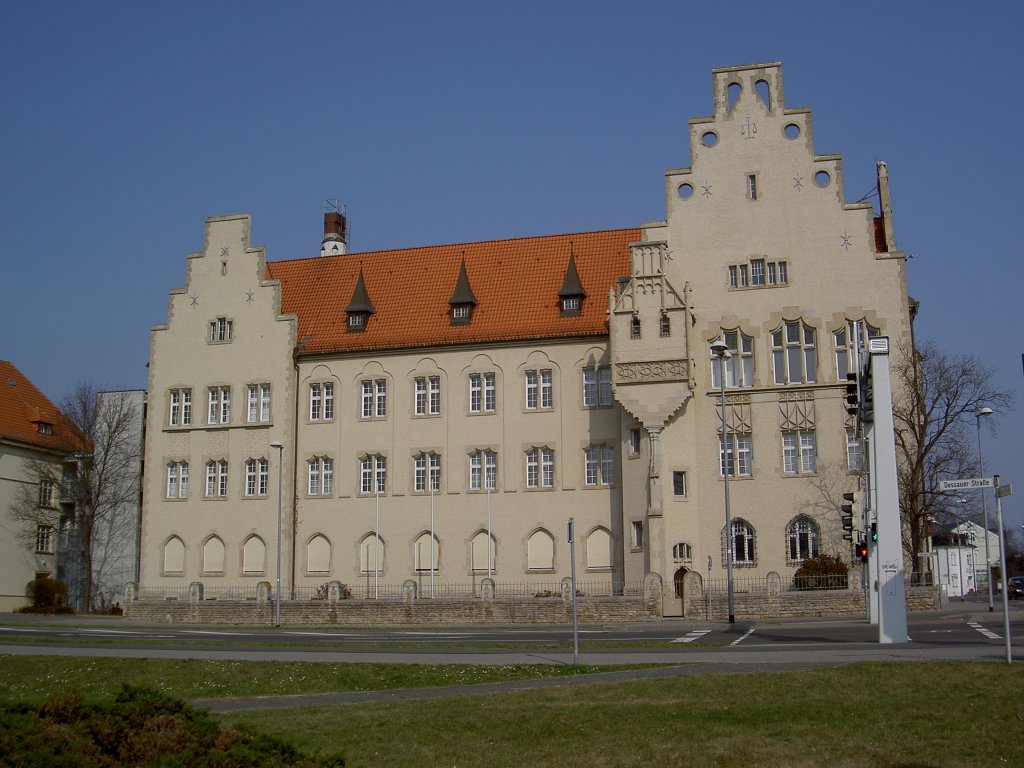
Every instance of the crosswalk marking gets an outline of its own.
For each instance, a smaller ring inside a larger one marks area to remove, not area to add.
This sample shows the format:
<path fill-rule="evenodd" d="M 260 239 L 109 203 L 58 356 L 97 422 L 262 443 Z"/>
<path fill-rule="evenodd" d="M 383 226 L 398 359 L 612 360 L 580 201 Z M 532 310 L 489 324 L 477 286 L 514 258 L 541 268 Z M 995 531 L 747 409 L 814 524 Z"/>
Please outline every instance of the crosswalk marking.
<path fill-rule="evenodd" d="M 752 628 L 745 633 L 742 637 L 738 638 L 731 643 L 730 642 L 730 646 L 735 646 L 737 645 L 751 635 L 756 629 Z"/>
<path fill-rule="evenodd" d="M 989 639 L 997 640 L 1002 639 L 1001 636 L 993 632 L 976 622 L 968 621 L 967 624 Z"/>
<path fill-rule="evenodd" d="M 705 635 L 711 632 L 711 630 L 695 630 L 682 637 L 669 641 L 672 643 L 689 643 L 697 640 L 701 638 Z"/>

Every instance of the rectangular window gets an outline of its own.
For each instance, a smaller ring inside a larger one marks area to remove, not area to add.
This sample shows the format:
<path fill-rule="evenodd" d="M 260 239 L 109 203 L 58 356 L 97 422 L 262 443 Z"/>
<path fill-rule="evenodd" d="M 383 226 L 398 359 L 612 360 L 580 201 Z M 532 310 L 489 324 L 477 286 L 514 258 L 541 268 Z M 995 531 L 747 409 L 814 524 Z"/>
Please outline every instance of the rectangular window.
<path fill-rule="evenodd" d="M 725 442 L 720 435 L 720 474 L 724 474 L 727 463 L 730 476 L 751 476 L 752 458 L 752 440 L 750 434 L 744 434 L 730 433 L 728 451 L 726 456 Z"/>
<path fill-rule="evenodd" d="M 554 488 L 554 451 L 547 448 L 536 448 L 527 453 L 527 488 Z"/>
<path fill-rule="evenodd" d="M 45 508 L 50 508 L 54 507 L 54 481 L 50 479 L 42 479 L 39 483 L 39 506 Z"/>
<path fill-rule="evenodd" d="M 380 455 L 368 455 L 360 461 L 360 491 L 364 494 L 386 493 L 387 476 L 386 458 Z"/>
<path fill-rule="evenodd" d="M 495 372 L 470 374 L 470 413 L 493 413 L 496 409 L 496 383 Z"/>
<path fill-rule="evenodd" d="M 786 285 L 788 280 L 786 261 L 768 261 L 762 258 L 758 258 L 742 264 L 728 265 L 728 272 L 729 287 L 734 289 L 752 287 L 779 286 Z"/>
<path fill-rule="evenodd" d="M 787 431 L 782 433 L 783 457 L 783 469 L 786 474 L 808 474 L 816 472 L 816 438 L 813 430 L 802 430 L 800 431 Z"/>
<path fill-rule="evenodd" d="M 526 399 L 526 409 L 531 410 L 536 409 L 538 404 L 538 375 L 536 370 L 527 370 L 525 373 Z"/>
<path fill-rule="evenodd" d="M 470 455 L 470 471 L 469 484 L 470 490 L 477 491 L 486 489 L 491 490 L 495 489 L 497 463 L 495 453 L 491 451 L 477 451 Z"/>
<path fill-rule="evenodd" d="M 247 388 L 248 399 L 247 420 L 250 423 L 265 423 L 270 421 L 270 384 L 250 384 Z"/>
<path fill-rule="evenodd" d="M 660 337 L 665 338 L 671 337 L 671 321 L 669 315 L 665 312 L 663 312 L 660 318 Z"/>
<path fill-rule="evenodd" d="M 210 336 L 209 341 L 217 343 L 228 342 L 232 340 L 233 321 L 223 317 L 210 321 Z"/>
<path fill-rule="evenodd" d="M 166 488 L 166 498 L 170 499 L 177 498 L 178 494 L 178 463 L 172 462 L 167 465 Z"/>
<path fill-rule="evenodd" d="M 187 388 L 173 389 L 169 391 L 169 409 L 168 426 L 188 426 L 191 422 L 191 389 Z"/>
<path fill-rule="evenodd" d="M 37 525 L 36 545 L 35 552 L 42 554 L 52 554 L 53 550 L 53 527 L 48 525 Z"/>
<path fill-rule="evenodd" d="M 255 496 L 257 492 L 258 476 L 257 460 L 249 459 L 245 465 L 246 474 L 245 481 L 245 495 L 249 497 Z"/>
<path fill-rule="evenodd" d="M 747 177 L 747 196 L 749 200 L 754 200 L 758 199 L 757 179 L 755 174 L 749 174 Z"/>
<path fill-rule="evenodd" d="M 862 444 L 854 428 L 846 428 L 846 435 L 847 454 L 848 464 L 848 469 L 852 471 L 860 471 L 862 468 Z"/>
<path fill-rule="evenodd" d="M 323 420 L 333 420 L 334 416 L 334 387 L 333 382 L 325 382 L 323 385 Z"/>
<path fill-rule="evenodd" d="M 679 498 L 686 497 L 687 493 L 686 472 L 684 471 L 673 471 L 672 476 L 672 488 L 673 496 Z"/>
<path fill-rule="evenodd" d="M 629 448 L 631 456 L 638 456 L 641 451 L 641 433 L 639 429 L 631 429 L 629 435 Z"/>
<path fill-rule="evenodd" d="M 739 287 L 746 287 L 749 285 L 748 272 L 748 265 L 744 264 L 739 267 L 740 274 Z"/>
<path fill-rule="evenodd" d="M 631 521 L 631 544 L 632 548 L 638 550 L 643 548 L 643 521 Z"/>
<path fill-rule="evenodd" d="M 738 278 L 738 266 L 734 265 L 728 266 L 729 278 L 729 288 L 735 288 L 739 287 Z"/>
<path fill-rule="evenodd" d="M 227 497 L 228 481 L 228 462 L 224 460 L 208 462 L 206 468 L 206 496 L 210 498 L 223 497 Z"/>
<path fill-rule="evenodd" d="M 416 377 L 414 381 L 415 399 L 415 415 L 439 415 L 441 410 L 440 399 L 440 376 L 431 376 L 429 377 Z"/>
<path fill-rule="evenodd" d="M 783 327 L 771 333 L 772 358 L 774 373 L 775 384 L 800 383 L 811 383 L 816 381 L 815 329 L 806 326 L 800 321 L 785 322 Z"/>
<path fill-rule="evenodd" d="M 584 407 L 607 407 L 612 406 L 611 366 L 600 366 L 583 368 Z"/>
<path fill-rule="evenodd" d="M 321 420 L 322 414 L 322 387 L 320 383 L 310 384 L 309 409 L 309 421 L 317 421 Z"/>
<path fill-rule="evenodd" d="M 366 419 L 382 419 L 387 417 L 387 385 L 385 379 L 375 379 L 373 380 L 363 380 L 361 384 L 362 388 L 362 399 L 361 418 Z"/>
<path fill-rule="evenodd" d="M 434 453 L 421 453 L 414 457 L 414 491 L 421 492 L 432 491 L 436 492 L 440 490 L 440 456 Z"/>
<path fill-rule="evenodd" d="M 323 495 L 327 496 L 332 493 L 333 481 L 333 460 L 328 457 L 315 457 L 308 462 L 308 495 L 313 496 Z"/>
<path fill-rule="evenodd" d="M 585 450 L 585 481 L 587 486 L 608 486 L 614 484 L 614 453 L 612 448 L 608 446 L 593 446 Z"/>
<path fill-rule="evenodd" d="M 760 286 L 765 285 L 765 260 L 761 259 L 755 259 L 750 262 L 751 268 L 751 284 L 754 286 Z"/>
<path fill-rule="evenodd" d="M 219 424 L 227 424 L 230 420 L 230 386 L 208 387 L 208 424 L 212 425 Z"/>
<path fill-rule="evenodd" d="M 551 409 L 553 406 L 553 378 L 551 369 L 545 369 L 540 371 L 540 396 L 541 394 L 540 405 L 541 409 Z"/>

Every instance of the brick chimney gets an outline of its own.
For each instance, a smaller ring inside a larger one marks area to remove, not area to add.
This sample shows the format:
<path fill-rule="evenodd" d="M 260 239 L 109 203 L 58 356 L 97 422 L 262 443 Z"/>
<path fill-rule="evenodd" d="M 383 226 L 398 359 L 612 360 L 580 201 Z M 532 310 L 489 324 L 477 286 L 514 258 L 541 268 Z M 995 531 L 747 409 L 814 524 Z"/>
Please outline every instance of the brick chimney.
<path fill-rule="evenodd" d="M 342 255 L 347 253 L 347 219 L 343 213 L 336 211 L 329 211 L 324 214 L 324 233 L 320 256 Z"/>

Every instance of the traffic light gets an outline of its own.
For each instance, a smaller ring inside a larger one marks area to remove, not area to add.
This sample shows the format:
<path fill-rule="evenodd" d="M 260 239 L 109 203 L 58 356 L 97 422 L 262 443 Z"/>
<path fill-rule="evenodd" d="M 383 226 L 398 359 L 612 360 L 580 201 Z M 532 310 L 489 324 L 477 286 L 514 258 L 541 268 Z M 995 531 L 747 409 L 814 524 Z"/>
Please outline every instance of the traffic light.
<path fill-rule="evenodd" d="M 855 497 L 855 492 L 847 492 L 843 494 L 843 501 L 841 504 L 841 510 L 842 514 L 841 519 L 843 529 L 846 533 L 842 536 L 845 540 L 852 541 L 853 521 L 853 516 Z"/>
<path fill-rule="evenodd" d="M 856 415 L 859 407 L 859 387 L 858 376 L 856 372 L 848 372 L 846 375 L 846 412 L 850 415 Z"/>
<path fill-rule="evenodd" d="M 870 529 L 870 533 L 872 544 L 878 541 L 877 523 L 872 523 Z"/>
<path fill-rule="evenodd" d="M 869 550 L 868 545 L 866 541 L 860 540 L 857 545 L 857 553 L 862 563 L 863 562 L 868 562 L 868 554 Z"/>
<path fill-rule="evenodd" d="M 861 423 L 872 423 L 874 411 L 873 392 L 870 370 L 870 365 L 864 369 L 860 378 L 860 408 L 859 410 Z"/>

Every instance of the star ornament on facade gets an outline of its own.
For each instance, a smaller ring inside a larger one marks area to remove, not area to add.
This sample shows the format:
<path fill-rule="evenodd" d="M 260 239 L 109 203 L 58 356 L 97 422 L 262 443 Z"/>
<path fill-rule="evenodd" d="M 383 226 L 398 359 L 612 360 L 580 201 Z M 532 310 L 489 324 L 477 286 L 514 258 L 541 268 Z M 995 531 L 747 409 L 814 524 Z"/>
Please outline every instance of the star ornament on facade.
<path fill-rule="evenodd" d="M 198 306 L 198 297 L 195 293 L 190 296 L 190 302 L 191 306 L 196 307 Z"/>
<path fill-rule="evenodd" d="M 793 177 L 793 187 L 796 189 L 803 189 L 803 177 L 798 175 L 798 176 Z"/>
<path fill-rule="evenodd" d="M 852 245 L 852 236 L 844 232 L 844 233 L 841 237 L 841 241 L 840 246 L 848 251 L 850 246 Z"/>
<path fill-rule="evenodd" d="M 245 301 L 249 304 L 251 305 L 254 301 L 254 291 L 250 290 L 246 293 L 246 297 Z"/>
<path fill-rule="evenodd" d="M 222 247 L 221 252 L 221 258 L 227 258 L 229 255 L 229 247 Z"/>
<path fill-rule="evenodd" d="M 710 197 L 712 194 L 711 190 L 713 186 L 705 182 L 702 186 L 701 194 L 706 198 Z"/>

